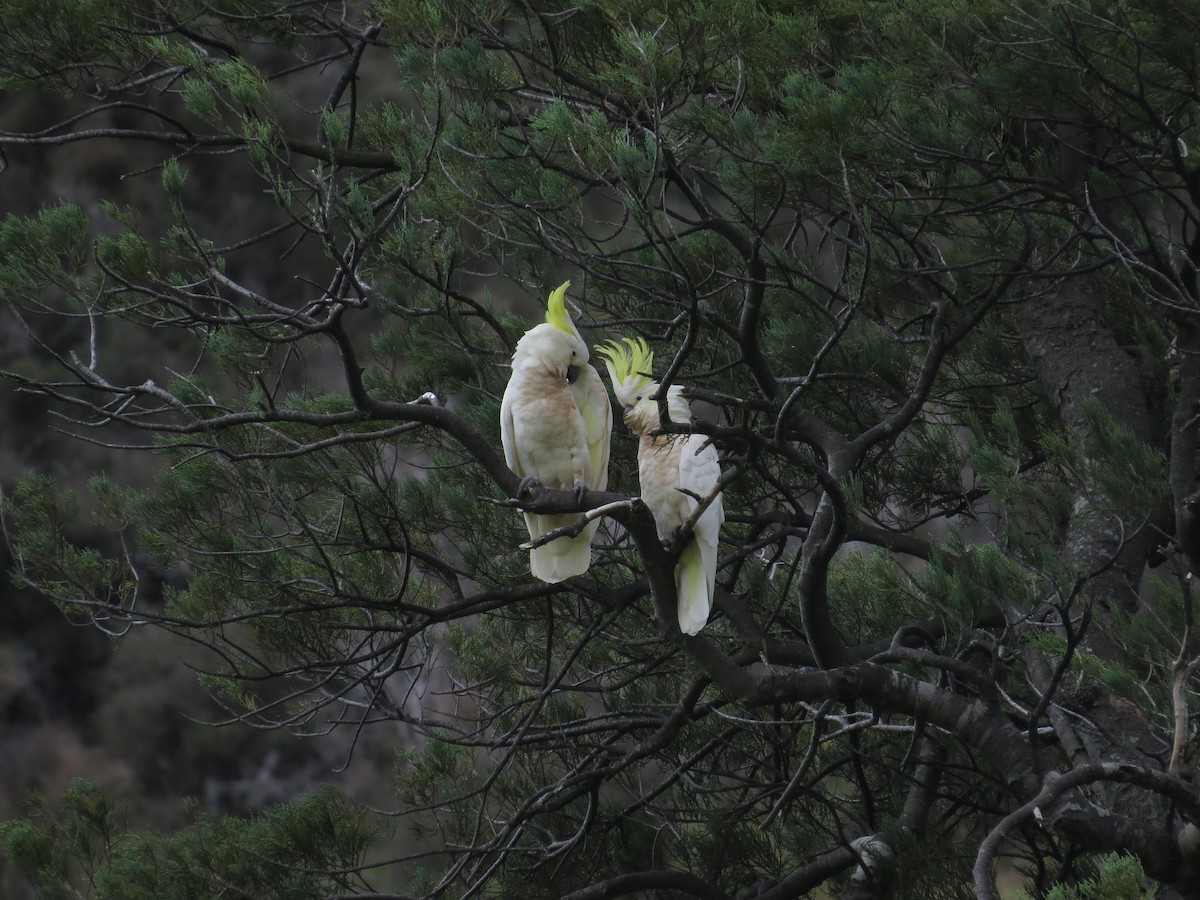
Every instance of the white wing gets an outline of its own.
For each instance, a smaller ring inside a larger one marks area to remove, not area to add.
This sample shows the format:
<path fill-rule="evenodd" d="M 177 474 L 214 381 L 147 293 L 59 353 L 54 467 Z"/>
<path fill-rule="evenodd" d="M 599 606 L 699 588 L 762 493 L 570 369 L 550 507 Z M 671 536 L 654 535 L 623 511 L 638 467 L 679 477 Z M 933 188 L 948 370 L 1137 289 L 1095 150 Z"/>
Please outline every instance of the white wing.
<path fill-rule="evenodd" d="M 676 569 L 677 607 L 680 628 L 685 634 L 694 635 L 707 623 L 715 590 L 715 576 L 718 557 L 720 527 L 724 519 L 722 500 L 719 493 L 706 508 L 696 523 L 689 544 L 684 550 Z M 680 492 L 686 497 L 689 517 L 717 486 L 720 476 L 720 466 L 716 450 L 701 434 L 678 438 L 677 444 Z"/>
<path fill-rule="evenodd" d="M 523 477 L 525 473 L 521 469 L 517 451 L 516 442 L 515 425 L 513 415 L 513 401 L 515 392 L 517 388 L 514 384 L 516 375 L 510 379 L 503 396 L 500 412 L 500 424 L 502 445 L 505 459 L 510 469 Z"/>
<path fill-rule="evenodd" d="M 571 387 L 574 398 L 583 420 L 585 437 L 591 464 L 591 477 L 587 487 L 592 490 L 604 490 L 607 486 L 611 434 L 613 419 L 608 393 L 596 369 L 589 365 L 584 365 L 580 376 Z"/>
<path fill-rule="evenodd" d="M 716 486 L 720 478 L 720 466 L 717 451 L 711 443 L 706 444 L 707 438 L 701 434 L 681 436 L 677 439 L 679 487 L 687 499 L 688 515 L 694 512 L 700 501 L 708 496 Z M 702 515 L 700 521 L 711 520 L 718 526 L 725 520 L 719 494 Z"/>

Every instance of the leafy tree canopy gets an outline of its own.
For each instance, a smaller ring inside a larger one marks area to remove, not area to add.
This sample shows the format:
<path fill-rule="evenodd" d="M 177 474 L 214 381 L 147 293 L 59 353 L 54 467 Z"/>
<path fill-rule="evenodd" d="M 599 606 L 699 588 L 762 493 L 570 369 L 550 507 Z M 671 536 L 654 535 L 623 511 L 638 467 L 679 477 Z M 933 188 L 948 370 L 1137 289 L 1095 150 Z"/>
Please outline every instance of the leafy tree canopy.
<path fill-rule="evenodd" d="M 375 828 L 324 794 L 250 822 L 204 820 L 190 837 L 119 836 L 105 855 L 76 828 L 93 789 L 73 794 L 62 822 L 10 824 L 6 846 L 50 896 L 135 883 L 149 896 L 203 896 L 214 878 L 248 895 L 271 896 L 245 849 L 287 871 L 286 895 L 609 897 L 636 895 L 789 898 L 820 887 L 848 896 L 993 896 L 996 859 L 1017 864 L 1034 893 L 1119 897 L 1139 871 L 1165 892 L 1187 893 L 1200 879 L 1192 715 L 1198 653 L 1190 573 L 1200 567 L 1196 462 L 1200 399 L 1200 167 L 1188 150 L 1200 147 L 1200 10 L 1192 3 L 826 2 L 560 3 L 7 0 L 0 12 L 0 88 L 56 92 L 55 117 L 0 134 L 8 165 L 117 145 L 142 193 L 132 201 L 118 184 L 90 205 L 60 200 L 0 224 L 0 296 L 38 354 L 6 373 L 89 439 L 152 451 L 163 462 L 151 491 L 94 478 L 88 507 L 179 584 L 157 603 L 141 597 L 132 561 L 68 542 L 79 502 L 52 478 L 30 478 L 6 496 L 6 523 L 22 581 L 111 632 L 154 625 L 211 645 L 218 661 L 204 677 L 235 719 L 310 731 L 413 725 L 422 740 L 399 751 L 394 792 L 379 803 L 423 848 L 384 862 L 361 855 Z M 568 277 L 586 339 L 643 336 L 656 354 L 657 376 L 713 411 L 695 424 L 722 452 L 725 514 L 714 619 L 694 638 L 678 633 L 672 570 L 679 542 L 663 547 L 637 491 L 633 440 L 617 426 L 608 492 L 532 491 L 520 506 L 545 513 L 606 508 L 591 570 L 557 586 L 532 580 L 496 417 L 513 347 L 551 288 Z"/>

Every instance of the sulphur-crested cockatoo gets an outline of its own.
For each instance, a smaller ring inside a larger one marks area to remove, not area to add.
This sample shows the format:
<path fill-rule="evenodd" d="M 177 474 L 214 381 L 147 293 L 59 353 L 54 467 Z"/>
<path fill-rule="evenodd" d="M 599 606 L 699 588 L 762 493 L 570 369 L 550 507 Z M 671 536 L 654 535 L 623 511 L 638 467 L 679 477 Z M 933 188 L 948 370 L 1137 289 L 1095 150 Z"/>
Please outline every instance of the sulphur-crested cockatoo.
<path fill-rule="evenodd" d="M 548 488 L 574 490 L 581 499 L 585 491 L 606 488 L 612 416 L 608 395 L 596 369 L 589 364 L 589 350 L 566 309 L 565 298 L 568 281 L 550 294 L 545 322 L 527 331 L 517 344 L 512 361 L 512 373 L 501 404 L 501 432 L 506 464 L 523 479 L 517 496 L 523 495 L 534 481 Z M 585 572 L 590 564 L 590 544 L 599 522 L 592 522 L 576 537 L 561 536 L 530 551 L 530 566 L 533 576 L 552 584 Z M 554 529 L 578 522 L 579 514 L 546 515 L 525 512 L 528 533 L 533 540 Z"/>
<path fill-rule="evenodd" d="M 597 350 L 607 365 L 617 399 L 625 410 L 624 421 L 639 438 L 638 462 L 641 497 L 654 516 L 659 538 L 666 542 L 688 521 L 699 506 L 716 490 L 721 473 L 717 452 L 702 434 L 655 434 L 662 428 L 656 396 L 660 386 L 651 379 L 653 356 L 644 340 L 625 339 L 623 343 L 611 342 Z M 678 599 L 677 611 L 680 630 L 689 635 L 697 634 L 707 622 L 714 593 L 720 527 L 725 518 L 719 492 L 695 522 L 692 534 L 677 563 L 675 577 Z M 673 423 L 690 424 L 692 414 L 679 386 L 671 386 L 667 394 L 667 406 Z"/>

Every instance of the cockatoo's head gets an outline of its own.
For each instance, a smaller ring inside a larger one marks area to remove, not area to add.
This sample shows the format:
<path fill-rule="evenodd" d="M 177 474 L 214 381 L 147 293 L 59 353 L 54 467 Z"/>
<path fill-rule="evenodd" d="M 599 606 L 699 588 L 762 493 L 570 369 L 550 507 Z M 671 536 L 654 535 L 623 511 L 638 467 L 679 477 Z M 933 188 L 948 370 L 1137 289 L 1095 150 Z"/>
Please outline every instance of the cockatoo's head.
<path fill-rule="evenodd" d="M 653 354 L 644 339 L 638 339 L 625 338 L 621 341 L 610 341 L 596 350 L 603 359 L 608 370 L 615 394 L 624 409 L 629 410 L 637 403 L 650 396 L 657 386 L 652 379 Z"/>
<path fill-rule="evenodd" d="M 589 360 L 588 348 L 572 321 L 565 305 L 565 293 L 571 282 L 567 281 L 550 294 L 545 322 L 532 328 L 518 341 L 513 358 L 513 368 L 544 367 L 565 377 L 569 383 L 573 383 Z"/>
<path fill-rule="evenodd" d="M 658 429 L 661 423 L 658 411 L 657 393 L 660 385 L 652 379 L 653 353 L 641 337 L 636 339 L 624 338 L 621 342 L 610 341 L 596 350 L 604 360 L 617 398 L 625 411 L 624 420 L 631 429 L 639 434 Z M 673 422 L 690 422 L 690 408 L 682 393 L 682 387 L 673 384 L 668 391 L 668 408 Z"/>

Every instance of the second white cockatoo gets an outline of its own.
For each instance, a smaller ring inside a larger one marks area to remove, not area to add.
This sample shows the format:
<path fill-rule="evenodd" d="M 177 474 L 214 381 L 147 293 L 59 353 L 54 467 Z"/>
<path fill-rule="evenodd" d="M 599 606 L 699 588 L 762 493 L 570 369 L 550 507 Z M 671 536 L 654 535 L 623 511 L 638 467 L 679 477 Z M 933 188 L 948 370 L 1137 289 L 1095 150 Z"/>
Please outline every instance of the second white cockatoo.
<path fill-rule="evenodd" d="M 535 482 L 547 488 L 575 491 L 580 499 L 587 490 L 602 490 L 606 487 L 612 419 L 611 403 L 597 370 L 589 364 L 589 350 L 566 309 L 565 294 L 571 282 L 565 282 L 550 294 L 545 322 L 528 330 L 517 343 L 512 362 L 512 373 L 502 400 L 500 419 L 504 456 L 509 467 L 522 478 L 518 498 Z M 600 522 L 594 521 L 575 537 L 564 535 L 530 551 L 531 574 L 552 584 L 585 572 L 591 563 L 591 541 Z M 579 513 L 547 515 L 527 512 L 524 517 L 531 540 L 552 530 L 578 522 Z"/>
<path fill-rule="evenodd" d="M 617 398 L 625 410 L 624 421 L 639 438 L 638 465 L 641 497 L 654 516 L 659 538 L 667 542 L 691 518 L 699 506 L 716 491 L 721 473 L 717 451 L 702 434 L 662 434 L 657 395 L 660 385 L 652 380 L 653 355 L 644 340 L 625 338 L 622 344 L 612 341 L 596 351 L 604 358 Z M 714 595 L 719 536 L 724 517 L 721 495 L 717 493 L 695 522 L 691 535 L 675 568 L 678 620 L 681 631 L 691 636 L 699 632 L 707 622 Z M 673 423 L 691 424 L 691 410 L 679 386 L 671 386 L 667 393 L 667 407 Z"/>

